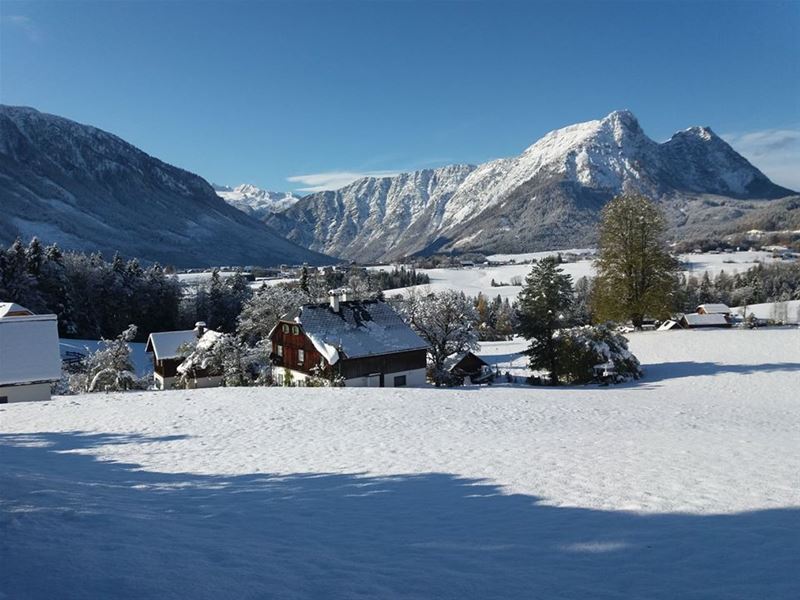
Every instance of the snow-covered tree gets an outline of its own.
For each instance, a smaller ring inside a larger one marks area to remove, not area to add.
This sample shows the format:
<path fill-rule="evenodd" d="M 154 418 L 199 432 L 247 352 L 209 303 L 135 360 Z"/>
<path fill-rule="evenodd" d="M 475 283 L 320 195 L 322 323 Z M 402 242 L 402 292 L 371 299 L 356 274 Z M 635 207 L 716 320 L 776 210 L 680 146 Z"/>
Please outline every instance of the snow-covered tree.
<path fill-rule="evenodd" d="M 550 380 L 553 385 L 559 384 L 559 347 L 555 340 L 555 335 L 558 330 L 570 324 L 573 299 L 573 294 L 571 277 L 563 272 L 554 257 L 546 257 L 534 264 L 519 295 L 518 310 L 520 323 L 519 330 L 530 343 L 526 352 L 530 359 L 531 369 L 547 369 L 550 373 Z"/>
<path fill-rule="evenodd" d="M 448 356 L 477 348 L 478 335 L 475 326 L 478 316 L 472 301 L 466 298 L 464 294 L 451 290 L 424 295 L 418 292 L 411 292 L 399 306 L 399 310 L 409 324 L 429 345 L 428 351 L 434 376 L 440 375 L 444 370 L 443 365 Z"/>
<path fill-rule="evenodd" d="M 248 346 L 235 336 L 207 330 L 200 339 L 179 349 L 185 357 L 177 369 L 176 387 L 190 387 L 193 380 L 199 377 L 221 377 L 223 386 L 236 387 L 267 384 L 269 376 L 266 357 L 260 348 Z"/>
<path fill-rule="evenodd" d="M 277 323 L 281 316 L 293 309 L 309 301 L 307 294 L 298 288 L 290 288 L 282 286 L 264 286 L 257 291 L 244 305 L 238 319 L 237 335 L 249 345 L 254 346 L 268 339 L 269 333 Z"/>
<path fill-rule="evenodd" d="M 137 379 L 131 358 L 131 349 L 129 343 L 136 337 L 137 329 L 135 325 L 131 325 L 113 340 L 102 340 L 99 349 L 89 355 L 83 362 L 82 372 L 73 375 L 70 379 L 70 389 L 75 392 L 105 392 L 126 391 L 143 387 L 142 383 Z"/>
<path fill-rule="evenodd" d="M 585 326 L 559 330 L 554 334 L 554 341 L 558 348 L 558 371 L 563 380 L 569 383 L 588 383 L 595 378 L 594 368 L 599 366 L 609 374 L 609 381 L 616 383 L 640 378 L 642 373 L 638 359 L 629 351 L 627 339 L 607 326 Z"/>

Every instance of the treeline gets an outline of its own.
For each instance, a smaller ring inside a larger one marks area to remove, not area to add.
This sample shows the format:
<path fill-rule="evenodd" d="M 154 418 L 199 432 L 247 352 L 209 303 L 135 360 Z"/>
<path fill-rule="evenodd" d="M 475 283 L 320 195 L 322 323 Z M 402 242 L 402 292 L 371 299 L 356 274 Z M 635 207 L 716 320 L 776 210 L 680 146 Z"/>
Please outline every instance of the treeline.
<path fill-rule="evenodd" d="M 758 264 L 743 273 L 728 274 L 723 270 L 713 278 L 706 272 L 700 277 L 692 275 L 688 277 L 682 276 L 679 283 L 677 293 L 678 304 L 683 311 L 693 311 L 700 304 L 711 302 L 718 302 L 733 306 L 740 306 L 759 303 L 780 302 L 800 299 L 800 264 L 795 263 Z"/>
<path fill-rule="evenodd" d="M 123 260 L 118 254 L 108 261 L 99 253 L 62 252 L 57 245 L 44 246 L 35 238 L 26 246 L 18 240 L 5 250 L 0 249 L 0 300 L 18 303 L 36 313 L 52 313 L 58 316 L 59 334 L 63 337 L 94 339 L 116 337 L 132 323 L 138 326 L 137 340 L 144 340 L 150 332 L 189 328 L 198 320 L 210 321 L 210 325 L 232 331 L 244 301 L 250 296 L 245 278 L 238 274 L 223 281 L 216 272 L 209 282 L 187 294 L 175 276 L 167 274 L 158 263 L 144 268 L 136 259 Z"/>
<path fill-rule="evenodd" d="M 57 315 L 60 335 L 64 337 L 89 339 L 114 338 L 134 323 L 137 327 L 136 341 L 143 341 L 151 332 L 193 328 L 196 321 L 205 321 L 209 328 L 228 333 L 234 332 L 243 307 L 253 294 L 248 281 L 241 272 L 222 277 L 216 269 L 207 281 L 187 287 L 158 264 L 144 267 L 136 259 L 124 260 L 117 254 L 109 261 L 98 253 L 63 252 L 56 244 L 45 246 L 34 237 L 26 247 L 19 239 L 6 249 L 0 248 L 0 301 L 16 302 L 36 313 L 52 313 Z M 325 301 L 329 289 L 347 286 L 353 288 L 357 299 L 378 295 L 382 290 L 430 283 L 428 276 L 402 267 L 387 271 L 373 271 L 355 267 L 347 270 L 328 269 L 310 274 L 306 272 L 300 281 L 287 287 L 301 287 L 310 298 Z"/>

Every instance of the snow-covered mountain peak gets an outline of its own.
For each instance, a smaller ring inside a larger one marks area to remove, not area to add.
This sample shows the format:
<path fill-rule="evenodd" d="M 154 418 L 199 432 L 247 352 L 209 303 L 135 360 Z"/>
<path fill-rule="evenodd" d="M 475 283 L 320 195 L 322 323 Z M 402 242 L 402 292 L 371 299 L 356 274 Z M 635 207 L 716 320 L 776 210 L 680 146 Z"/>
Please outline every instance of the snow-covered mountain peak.
<path fill-rule="evenodd" d="M 262 189 L 252 184 L 241 184 L 233 188 L 226 186 L 215 186 L 217 194 L 224 199 L 227 203 L 244 212 L 260 218 L 286 210 L 295 204 L 300 198 L 289 192 L 275 192 Z"/>
<path fill-rule="evenodd" d="M 571 125 L 549 132 L 518 156 L 497 159 L 473 167 L 466 165 L 423 170 L 379 179 L 361 179 L 338 190 L 308 195 L 297 206 L 266 221 L 301 245 L 339 256 L 361 260 L 384 260 L 420 252 L 487 250 L 508 252 L 526 249 L 585 243 L 586 236 L 592 236 L 601 206 L 620 192 L 640 193 L 675 204 L 699 195 L 708 194 L 740 199 L 768 199 L 791 195 L 791 191 L 775 185 L 707 127 L 694 127 L 674 135 L 669 141 L 659 144 L 646 135 L 632 111 L 617 110 L 599 119 Z"/>

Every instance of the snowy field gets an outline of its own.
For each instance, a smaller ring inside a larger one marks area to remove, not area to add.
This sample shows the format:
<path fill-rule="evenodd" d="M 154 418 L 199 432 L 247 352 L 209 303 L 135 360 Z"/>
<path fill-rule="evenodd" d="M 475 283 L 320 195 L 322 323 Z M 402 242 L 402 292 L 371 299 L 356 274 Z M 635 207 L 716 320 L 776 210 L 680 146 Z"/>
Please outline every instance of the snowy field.
<path fill-rule="evenodd" d="M 784 302 L 762 303 L 745 306 L 736 307 L 732 309 L 733 313 L 742 316 L 753 315 L 757 318 L 795 324 L 800 323 L 800 300 L 793 300 Z"/>
<path fill-rule="evenodd" d="M 418 269 L 418 272 L 428 274 L 432 282 L 428 285 L 413 286 L 421 291 L 430 291 L 435 292 L 447 289 L 463 290 L 468 296 L 476 296 L 479 292 L 490 297 L 500 296 L 514 300 L 521 289 L 519 286 L 508 285 L 493 287 L 490 282 L 510 284 L 515 277 L 523 281 L 531 268 L 527 262 L 553 254 L 553 252 L 540 252 L 523 254 L 490 256 L 488 260 L 505 261 L 515 260 L 516 264 L 493 266 L 478 266 L 465 268 Z M 759 251 L 745 251 L 741 252 L 714 254 L 683 254 L 678 256 L 685 267 L 684 272 L 700 277 L 706 271 L 712 277 L 724 270 L 728 273 L 743 272 L 756 265 L 758 261 L 765 263 L 775 262 L 771 253 Z M 564 272 L 572 276 L 574 282 L 582 276 L 590 277 L 594 275 L 592 260 L 588 258 L 574 262 L 568 262 L 561 265 Z M 387 296 L 402 294 L 412 287 L 385 291 Z M 391 270 L 392 266 L 370 267 L 377 269 Z M 584 250 L 566 250 L 562 252 L 588 252 Z"/>
<path fill-rule="evenodd" d="M 648 370 L 645 380 L 619 387 L 416 389 L 226 389 L 64 397 L 45 403 L 0 406 L 0 599 L 15 599 L 468 598 L 796 599 L 800 593 L 800 329 L 649 332 L 631 335 L 632 347 Z"/>

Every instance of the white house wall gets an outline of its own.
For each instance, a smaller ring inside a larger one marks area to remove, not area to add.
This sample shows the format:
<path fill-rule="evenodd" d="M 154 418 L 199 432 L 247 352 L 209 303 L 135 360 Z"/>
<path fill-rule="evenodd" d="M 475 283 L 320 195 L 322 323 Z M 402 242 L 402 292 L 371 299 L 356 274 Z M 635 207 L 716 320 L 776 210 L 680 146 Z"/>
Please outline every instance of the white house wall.
<path fill-rule="evenodd" d="M 187 389 L 197 389 L 215 387 L 219 387 L 222 382 L 222 377 L 203 377 L 193 379 L 188 382 Z M 164 377 L 155 372 L 154 379 L 155 387 L 160 390 L 167 390 L 172 389 L 176 381 L 177 377 Z"/>
<path fill-rule="evenodd" d="M 21 384 L 28 384 L 33 382 L 56 381 L 61 378 L 61 363 L 56 315 L 35 315 L 33 316 L 11 317 L 0 319 L 0 385 Z"/>
<path fill-rule="evenodd" d="M 51 399 L 51 383 L 36 383 L 36 384 L 5 386 L 0 386 L 0 399 L 4 399 L 9 403 L 35 401 L 46 401 Z"/>
<path fill-rule="evenodd" d="M 406 383 L 405 387 L 424 387 L 426 384 L 426 370 L 422 368 L 417 369 L 384 374 L 384 387 L 394 387 L 394 378 L 398 376 L 406 376 Z M 304 386 L 309 377 L 306 373 L 291 369 L 280 367 L 275 369 L 274 374 L 276 381 L 279 385 L 284 385 L 285 372 L 290 372 L 292 376 L 292 380 L 294 385 Z M 379 387 L 380 376 L 373 378 L 373 385 L 370 385 L 370 379 L 368 376 L 345 379 L 345 387 Z"/>

